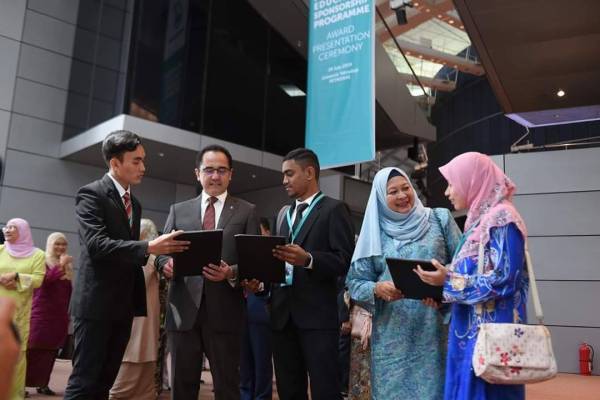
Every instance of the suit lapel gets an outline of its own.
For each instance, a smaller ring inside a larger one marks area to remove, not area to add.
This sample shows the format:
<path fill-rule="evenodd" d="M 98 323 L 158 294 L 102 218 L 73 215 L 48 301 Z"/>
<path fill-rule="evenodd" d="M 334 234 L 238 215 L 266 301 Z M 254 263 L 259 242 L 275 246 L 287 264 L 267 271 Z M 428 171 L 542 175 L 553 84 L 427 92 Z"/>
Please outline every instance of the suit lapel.
<path fill-rule="evenodd" d="M 200 194 L 194 201 L 192 204 L 192 220 L 194 221 L 195 229 L 200 230 L 202 230 L 202 210 L 203 206 L 202 201 L 202 197 Z"/>
<path fill-rule="evenodd" d="M 281 226 L 280 231 L 278 234 L 281 236 L 285 236 L 285 237 L 289 238 L 290 233 L 290 229 L 288 223 L 287 217 L 288 213 L 293 213 L 294 208 L 295 206 L 295 202 L 289 206 L 289 207 L 285 213 L 283 214 L 280 226 Z"/>
<path fill-rule="evenodd" d="M 303 224 L 300 231 L 294 241 L 295 244 L 301 245 L 305 239 L 311 228 L 318 219 L 320 215 L 320 209 L 322 205 L 324 199 L 321 199 L 314 207 Z M 286 224 L 287 226 L 287 221 Z"/>
<path fill-rule="evenodd" d="M 225 201 L 218 223 L 216 229 L 223 229 L 227 224 L 234 213 L 236 208 L 236 202 L 234 198 L 228 195 L 225 200 Z"/>
<path fill-rule="evenodd" d="M 106 175 L 102 179 L 103 184 L 104 184 L 107 196 L 112 200 L 117 207 L 121 211 L 120 214 L 125 225 L 125 226 L 129 227 L 129 223 L 123 202 L 120 197 L 118 191 L 115 186 L 112 180 Z M 128 229 L 128 230 L 131 235 L 131 229 Z"/>

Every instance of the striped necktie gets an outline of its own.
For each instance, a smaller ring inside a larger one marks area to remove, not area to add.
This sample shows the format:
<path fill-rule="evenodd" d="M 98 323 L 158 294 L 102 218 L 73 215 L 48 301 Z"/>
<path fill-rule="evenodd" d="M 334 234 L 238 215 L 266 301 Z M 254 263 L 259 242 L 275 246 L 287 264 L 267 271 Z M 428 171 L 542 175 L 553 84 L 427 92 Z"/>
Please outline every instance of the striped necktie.
<path fill-rule="evenodd" d="M 214 204 L 218 199 L 217 197 L 211 196 L 208 200 L 209 203 L 206 208 L 202 226 L 202 230 L 214 230 L 216 226 L 216 214 Z"/>
<path fill-rule="evenodd" d="M 132 203 L 130 198 L 130 194 L 126 191 L 123 196 L 122 196 L 125 209 L 129 224 L 130 228 L 132 225 Z"/>

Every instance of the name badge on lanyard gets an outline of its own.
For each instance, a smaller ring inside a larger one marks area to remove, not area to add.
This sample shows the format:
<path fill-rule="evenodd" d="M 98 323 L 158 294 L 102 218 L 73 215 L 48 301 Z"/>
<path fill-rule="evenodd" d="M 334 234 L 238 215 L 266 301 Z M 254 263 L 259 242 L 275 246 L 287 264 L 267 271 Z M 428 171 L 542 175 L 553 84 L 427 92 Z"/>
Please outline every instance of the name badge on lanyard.
<path fill-rule="evenodd" d="M 308 217 L 310 213 L 317 203 L 325 196 L 322 192 L 314 199 L 310 205 L 306 210 L 296 229 L 292 233 L 292 227 L 293 227 L 291 215 L 291 207 L 287 213 L 287 221 L 291 237 L 291 243 L 295 243 L 294 242 L 304 223 Z M 285 283 L 282 283 L 281 286 L 288 286 L 292 284 L 293 280 L 293 266 L 286 262 L 285 265 Z"/>

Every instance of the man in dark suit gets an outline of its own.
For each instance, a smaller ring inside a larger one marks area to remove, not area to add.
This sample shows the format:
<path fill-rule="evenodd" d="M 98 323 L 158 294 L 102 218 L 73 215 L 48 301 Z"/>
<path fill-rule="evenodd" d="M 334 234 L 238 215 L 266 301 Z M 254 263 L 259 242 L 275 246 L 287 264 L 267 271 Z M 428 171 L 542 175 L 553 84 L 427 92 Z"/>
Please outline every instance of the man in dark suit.
<path fill-rule="evenodd" d="M 270 318 L 267 310 L 268 296 L 263 294 L 259 296 L 246 292 L 247 310 L 247 323 L 243 332 L 240 371 L 240 384 L 241 400 L 272 400 L 272 383 L 273 373 Z M 260 231 L 262 236 L 271 236 L 271 230 L 269 220 L 263 217 L 260 221 Z"/>
<path fill-rule="evenodd" d="M 342 202 L 323 195 L 319 188 L 319 163 L 316 155 L 309 149 L 296 149 L 285 155 L 282 168 L 284 187 L 290 197 L 295 200 L 291 206 L 282 208 L 278 221 L 278 234 L 290 238 L 290 244 L 277 247 L 273 255 L 286 262 L 286 284 L 273 286 L 271 298 L 271 320 L 273 331 L 273 347 L 278 393 L 281 400 L 307 400 L 307 382 L 310 377 L 311 399 L 316 400 L 332 400 L 341 399 L 339 377 L 338 348 L 339 328 L 337 300 L 337 279 L 347 273 L 350 264 L 354 243 L 353 227 L 346 207 Z"/>
<path fill-rule="evenodd" d="M 227 190 L 232 174 L 232 158 L 228 150 L 220 146 L 207 146 L 197 156 L 195 173 L 203 189 L 201 195 L 193 199 L 172 205 L 165 227 L 165 232 L 175 229 L 200 230 L 223 229 L 222 261 L 220 265 L 199 266 L 203 271 L 203 275 L 172 279 L 168 297 L 166 325 L 172 358 L 172 400 L 196 400 L 198 396 L 203 352 L 209 359 L 216 400 L 240 400 L 239 375 L 241 336 L 245 314 L 245 307 L 242 288 L 237 279 L 237 255 L 234 238 L 235 234 L 259 234 L 259 229 L 254 205 L 229 195 Z M 168 278 L 172 278 L 174 265 L 171 257 L 157 257 L 156 266 Z M 258 282 L 254 281 L 250 291 L 257 290 Z"/>
<path fill-rule="evenodd" d="M 117 375 L 129 337 L 134 316 L 146 315 L 145 286 L 142 268 L 149 254 L 163 254 L 183 251 L 188 243 L 174 239 L 180 232 L 163 235 L 149 242 L 139 240 L 140 228 L 141 204 L 131 195 L 130 186 L 140 183 L 145 171 L 144 163 L 145 153 L 139 137 L 128 131 L 117 131 L 109 134 L 103 142 L 102 151 L 109 170 L 104 177 L 79 189 L 76 198 L 76 215 L 79 225 L 81 252 L 70 304 L 70 311 L 74 327 L 74 349 L 73 368 L 65 394 L 65 399 L 106 399 Z"/>

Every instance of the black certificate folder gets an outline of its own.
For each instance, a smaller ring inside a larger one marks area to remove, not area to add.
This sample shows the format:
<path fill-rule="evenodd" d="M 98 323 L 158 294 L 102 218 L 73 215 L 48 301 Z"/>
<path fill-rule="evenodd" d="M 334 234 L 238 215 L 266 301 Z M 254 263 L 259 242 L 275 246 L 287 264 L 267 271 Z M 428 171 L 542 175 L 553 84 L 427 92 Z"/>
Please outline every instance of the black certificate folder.
<path fill-rule="evenodd" d="M 274 257 L 272 252 L 276 245 L 286 245 L 286 238 L 282 236 L 268 236 L 239 234 L 235 236 L 238 258 L 238 271 L 240 279 L 256 279 L 262 282 L 271 283 L 281 283 L 285 282 L 285 263 Z"/>
<path fill-rule="evenodd" d="M 184 252 L 172 254 L 174 262 L 174 277 L 202 275 L 203 267 L 211 263 L 216 265 L 220 265 L 223 233 L 223 230 L 207 230 L 205 231 L 187 231 L 174 238 L 177 240 L 185 240 L 190 242 L 189 248 Z"/>
<path fill-rule="evenodd" d="M 433 286 L 423 282 L 413 270 L 417 268 L 419 264 L 423 270 L 434 272 L 435 268 L 430 261 L 422 260 L 397 259 L 393 258 L 385 258 L 395 286 L 403 293 L 406 298 L 415 299 L 420 299 L 431 298 L 438 301 L 442 301 L 442 295 L 443 287 Z"/>

